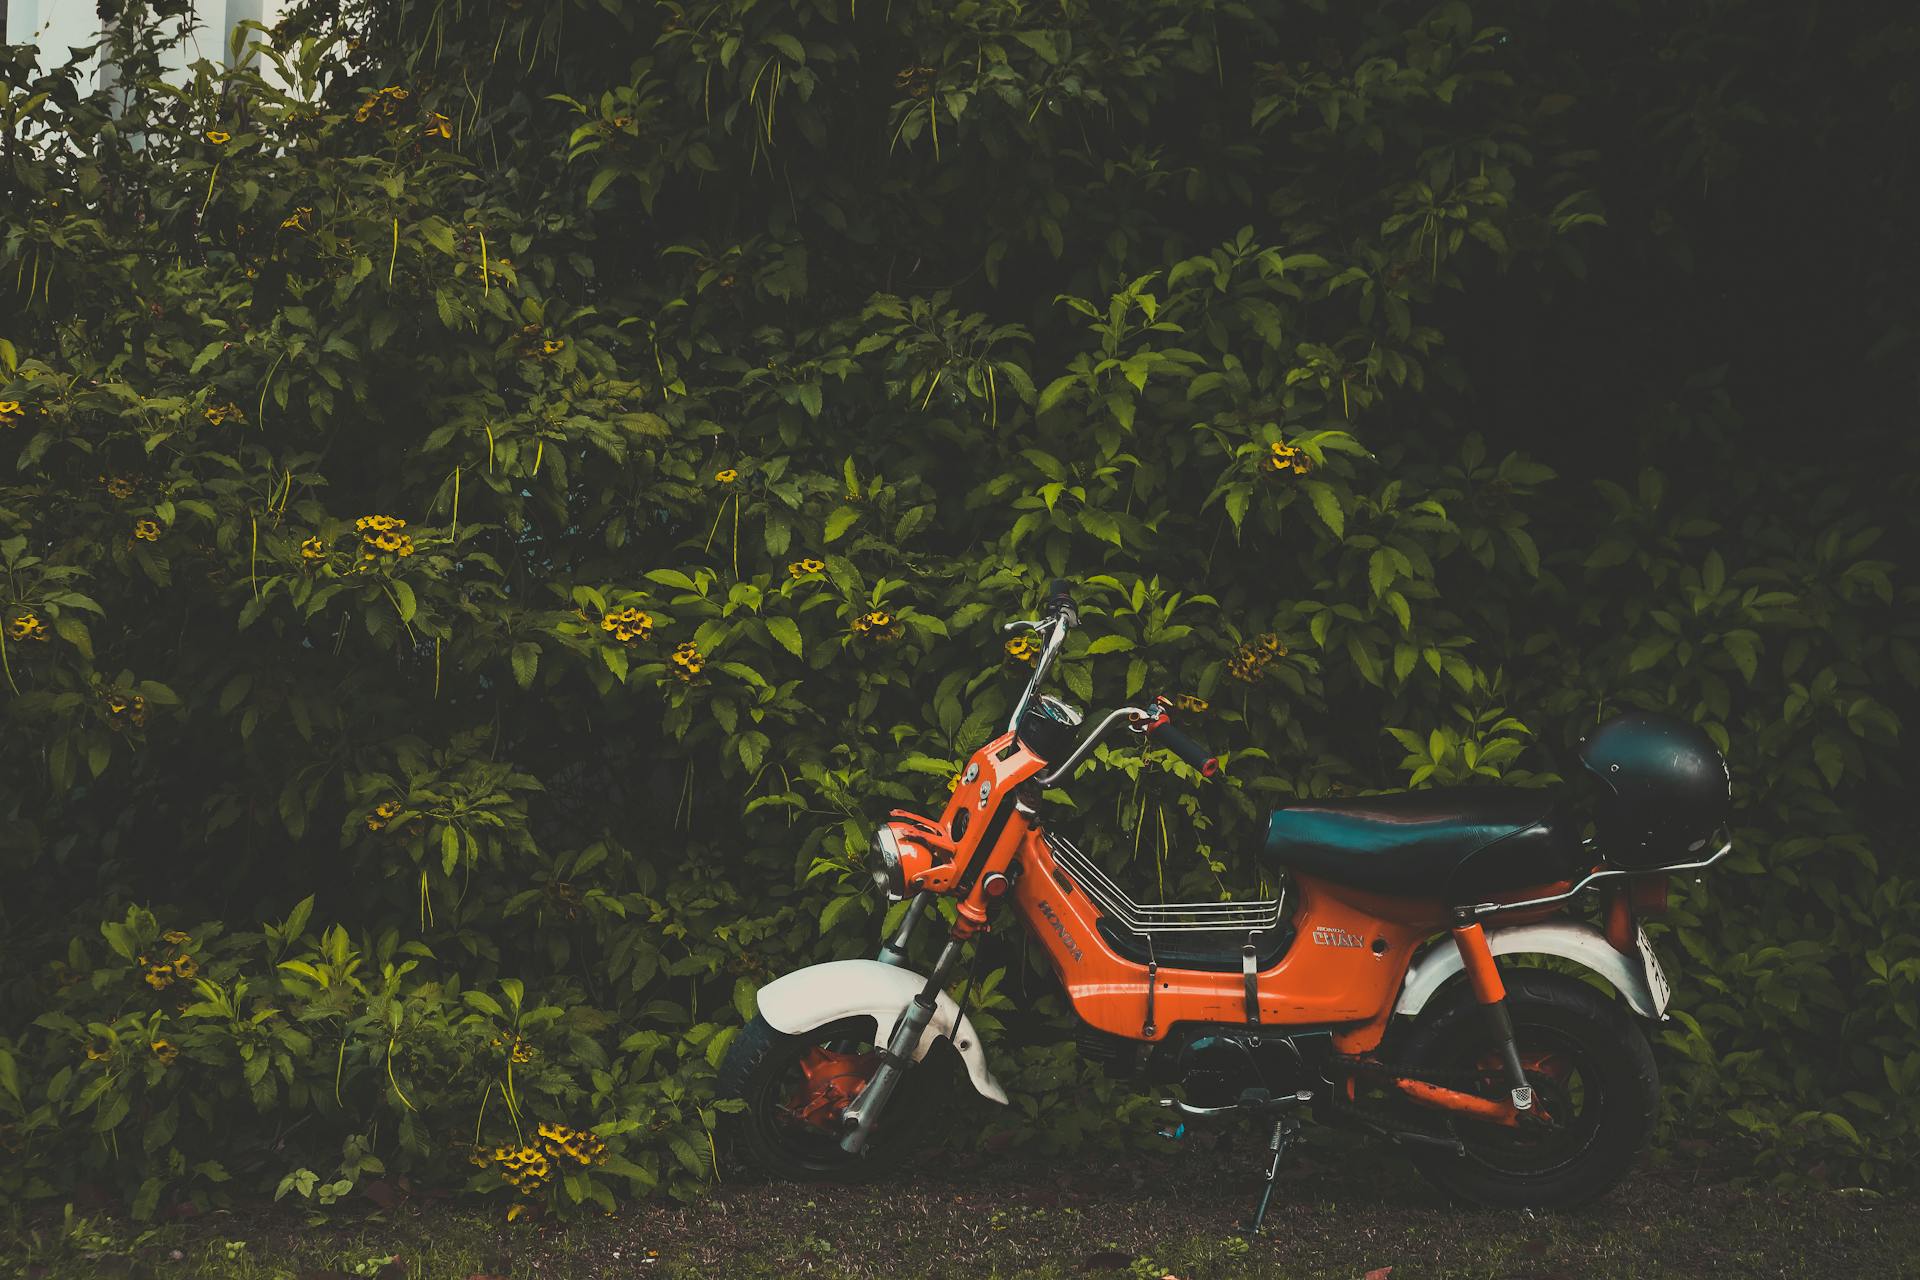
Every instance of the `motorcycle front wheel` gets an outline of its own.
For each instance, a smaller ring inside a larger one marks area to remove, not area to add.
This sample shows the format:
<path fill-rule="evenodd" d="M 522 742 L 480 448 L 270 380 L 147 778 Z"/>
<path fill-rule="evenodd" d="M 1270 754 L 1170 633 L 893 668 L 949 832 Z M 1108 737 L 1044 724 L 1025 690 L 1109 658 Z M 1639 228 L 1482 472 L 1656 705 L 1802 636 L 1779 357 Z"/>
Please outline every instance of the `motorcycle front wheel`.
<path fill-rule="evenodd" d="M 1465 1154 L 1438 1147 L 1412 1148 L 1412 1160 L 1429 1181 L 1455 1199 L 1498 1208 L 1568 1208 L 1599 1198 L 1625 1177 L 1653 1129 L 1659 1100 L 1658 1072 L 1646 1037 L 1627 1009 L 1577 979 L 1540 970 L 1504 974 L 1508 1007 L 1521 1060 L 1547 1123 L 1518 1129 L 1472 1119 L 1450 1118 L 1449 1125 Z M 1467 983 L 1454 984 L 1423 1011 L 1397 1059 L 1443 1083 L 1495 1098 L 1506 1097 L 1508 1081 L 1498 1055 L 1490 1047 L 1485 1018 Z"/>
<path fill-rule="evenodd" d="M 732 1042 L 720 1068 L 719 1095 L 744 1101 L 745 1111 L 721 1115 L 733 1162 L 782 1180 L 860 1182 L 878 1179 L 898 1168 L 927 1130 L 942 1063 L 938 1052 L 912 1067 L 893 1095 L 859 1156 L 841 1149 L 842 1115 L 878 1066 L 880 1054 L 873 1017 L 845 1018 L 797 1035 L 782 1034 L 757 1014 Z"/>

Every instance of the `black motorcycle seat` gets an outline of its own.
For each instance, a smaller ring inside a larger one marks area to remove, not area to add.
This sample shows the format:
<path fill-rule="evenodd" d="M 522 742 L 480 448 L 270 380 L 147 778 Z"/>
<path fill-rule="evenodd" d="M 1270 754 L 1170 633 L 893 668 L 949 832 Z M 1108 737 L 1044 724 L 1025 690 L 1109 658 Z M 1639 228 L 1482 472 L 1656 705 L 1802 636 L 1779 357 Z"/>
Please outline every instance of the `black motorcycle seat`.
<path fill-rule="evenodd" d="M 1491 895 L 1565 879 L 1575 868 L 1581 850 L 1554 789 L 1479 787 L 1433 789 L 1383 795 L 1307 801 L 1276 810 L 1271 817 L 1264 852 L 1272 862 L 1300 874 L 1388 897 L 1437 899 L 1456 906 Z"/>

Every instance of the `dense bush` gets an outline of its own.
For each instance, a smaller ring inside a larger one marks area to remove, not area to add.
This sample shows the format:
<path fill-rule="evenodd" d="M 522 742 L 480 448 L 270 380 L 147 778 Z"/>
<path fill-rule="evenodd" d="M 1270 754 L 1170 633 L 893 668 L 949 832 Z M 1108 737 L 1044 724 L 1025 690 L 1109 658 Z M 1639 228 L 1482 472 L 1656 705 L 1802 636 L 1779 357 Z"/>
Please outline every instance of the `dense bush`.
<path fill-rule="evenodd" d="M 1705 327 L 1766 329 L 1768 280 L 1739 273 L 1790 250 L 1721 232 L 1730 213 L 1772 198 L 1769 146 L 1801 164 L 1914 116 L 1913 82 L 1882 53 L 1915 39 L 1910 17 L 1856 42 L 1702 0 L 1645 17 L 1595 6 L 1305 8 L 1282 22 L 1263 5 L 751 4 L 442 4 L 307 13 L 178 85 L 157 71 L 177 18 L 130 5 L 116 30 L 111 94 L 7 50 L 0 222 L 4 765 L 0 1195 L 37 1198 L 103 1184 L 142 1210 L 249 1189 L 330 1202 L 373 1175 L 604 1204 L 616 1190 L 688 1190 L 715 1175 L 713 1070 L 762 980 L 791 966 L 869 949 L 881 922 L 854 869 L 875 816 L 939 803 L 957 765 L 1005 716 L 1028 659 L 996 634 L 1058 572 L 1079 580 L 1088 625 L 1067 648 L 1063 684 L 1083 704 L 1177 692 L 1229 758 L 1225 786 L 1203 792 L 1171 762 L 1103 750 L 1072 789 L 1091 844 L 1144 892 L 1254 889 L 1259 813 L 1287 796 L 1481 780 L 1551 782 L 1578 731 L 1624 706 L 1667 707 L 1707 725 L 1736 771 L 1738 858 L 1676 899 L 1670 1129 L 1749 1142 L 1766 1169 L 1896 1185 L 1920 1128 L 1920 892 L 1910 851 L 1884 837 L 1905 781 L 1896 731 L 1920 677 L 1913 592 L 1896 565 L 1911 534 L 1913 441 L 1885 433 L 1915 334 L 1900 321 L 1902 277 L 1868 251 L 1843 276 L 1855 305 L 1802 321 L 1831 363 L 1792 372 L 1764 336 L 1735 353 Z M 1138 1101 L 1078 1066 L 1053 1022 L 997 1021 L 996 1065 L 1018 1094 L 996 1140 L 1050 1148 L 1117 1133 Z M 1774 227 L 1904 244 L 1893 214 L 1800 201 L 1754 213 Z M 977 1003 L 1062 1012 L 1015 940 L 989 951 Z M 1802 45 L 1848 75 L 1758 82 Z M 1872 168 L 1875 200 L 1914 192 L 1911 156 Z M 1794 125 L 1763 143 L 1769 87 Z"/>

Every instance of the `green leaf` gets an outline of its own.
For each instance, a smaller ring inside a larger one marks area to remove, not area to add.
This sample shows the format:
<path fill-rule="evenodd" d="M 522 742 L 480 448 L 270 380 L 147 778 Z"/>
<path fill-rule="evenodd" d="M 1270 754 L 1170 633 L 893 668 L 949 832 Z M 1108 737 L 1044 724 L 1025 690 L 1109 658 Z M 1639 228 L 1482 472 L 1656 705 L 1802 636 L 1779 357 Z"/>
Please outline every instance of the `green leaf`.
<path fill-rule="evenodd" d="M 780 644 L 796 657 L 802 656 L 803 644 L 800 629 L 793 619 L 781 616 L 775 616 L 764 619 L 769 634 Z"/>
<path fill-rule="evenodd" d="M 1344 537 L 1344 514 L 1338 496 L 1331 486 L 1323 482 L 1307 479 L 1301 483 L 1321 521 L 1336 538 Z"/>
<path fill-rule="evenodd" d="M 857 509 L 844 505 L 835 509 L 828 517 L 823 532 L 823 542 L 830 543 L 837 541 L 855 522 L 860 515 Z"/>
<path fill-rule="evenodd" d="M 522 689 L 530 689 L 536 674 L 541 650 L 539 646 L 531 642 L 522 642 L 514 645 L 511 654 L 511 663 L 516 681 Z"/>

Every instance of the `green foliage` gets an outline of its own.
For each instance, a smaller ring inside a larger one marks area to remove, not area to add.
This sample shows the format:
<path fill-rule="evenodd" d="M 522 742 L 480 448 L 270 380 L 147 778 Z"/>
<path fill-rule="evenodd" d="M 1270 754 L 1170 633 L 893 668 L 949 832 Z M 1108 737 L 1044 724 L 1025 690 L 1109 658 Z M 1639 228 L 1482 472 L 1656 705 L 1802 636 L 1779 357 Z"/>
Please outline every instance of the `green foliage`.
<path fill-rule="evenodd" d="M 235 64 L 164 82 L 155 59 L 178 25 L 141 9 L 117 27 L 113 94 L 7 50 L 0 214 L 0 659 L 4 659 L 7 1037 L 0 1040 L 0 1194 L 41 1198 L 104 1183 L 142 1212 L 243 1187 L 328 1204 L 370 1177 L 405 1176 L 583 1208 L 638 1189 L 685 1193 L 714 1176 L 712 1073 L 760 982 L 796 964 L 866 951 L 881 923 L 856 868 L 876 816 L 920 806 L 1007 714 L 1025 667 L 995 633 L 1056 573 L 1080 580 L 1085 618 L 1059 669 L 1080 702 L 1177 692 L 1229 760 L 1225 786 L 1205 793 L 1170 759 L 1102 749 L 1072 789 L 1092 848 L 1142 887 L 1185 896 L 1256 888 L 1257 816 L 1286 797 L 1429 783 L 1553 781 L 1556 745 L 1624 706 L 1669 708 L 1706 724 L 1734 761 L 1740 854 L 1726 874 L 1683 891 L 1668 943 L 1678 989 L 1674 1125 L 1747 1138 L 1779 1168 L 1825 1160 L 1835 1179 L 1899 1182 L 1920 1128 L 1920 889 L 1868 816 L 1905 784 L 1891 750 L 1920 674 L 1912 591 L 1879 545 L 1911 535 L 1911 506 L 1875 511 L 1732 441 L 1733 404 L 1712 375 L 1672 381 L 1620 429 L 1632 455 L 1610 478 L 1558 475 L 1548 434 L 1461 429 L 1503 299 L 1563 308 L 1605 228 L 1603 159 L 1559 98 L 1584 87 L 1579 67 L 1515 48 L 1547 33 L 1443 3 L 1414 21 L 1308 11 L 1287 31 L 1256 7 L 744 4 L 506 6 L 450 0 L 244 30 Z M 1008 1028 L 996 1050 L 1018 1095 L 1001 1138 L 1046 1149 L 1112 1136 L 1137 1106 L 1053 1040 Z M 977 1006 L 1062 1012 L 1023 953 L 1005 952 Z M 1667 450 L 1701 438 L 1740 480 L 1732 503 Z M 1642 76 L 1618 100 L 1693 87 Z"/>

